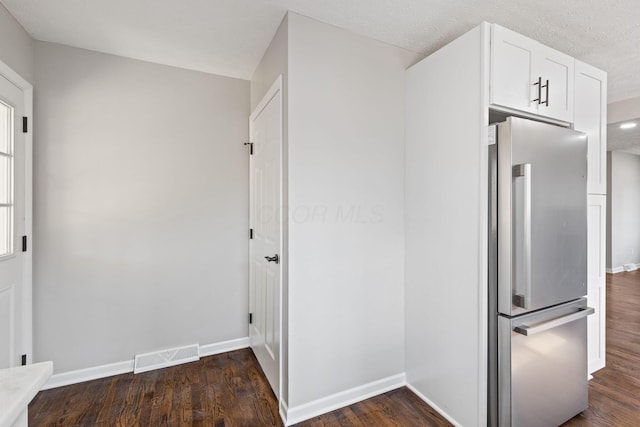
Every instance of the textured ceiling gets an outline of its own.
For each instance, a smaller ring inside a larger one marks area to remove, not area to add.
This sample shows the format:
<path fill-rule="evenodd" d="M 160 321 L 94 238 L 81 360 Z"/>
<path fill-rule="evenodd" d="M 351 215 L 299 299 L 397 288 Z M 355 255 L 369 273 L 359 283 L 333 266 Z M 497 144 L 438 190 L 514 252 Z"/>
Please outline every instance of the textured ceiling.
<path fill-rule="evenodd" d="M 345 29 L 423 54 L 430 53 L 483 21 L 496 22 L 609 72 L 609 102 L 640 96 L 640 1 L 636 0 L 380 0 L 0 0 L 34 38 L 138 59 L 240 78 L 249 79 L 286 11 L 290 10 Z"/>
<path fill-rule="evenodd" d="M 607 134 L 607 150 L 612 151 L 620 151 L 640 155 L 640 118 L 635 120 L 626 121 L 623 123 L 635 122 L 637 126 L 631 129 L 620 129 L 620 123 L 608 124 Z"/>

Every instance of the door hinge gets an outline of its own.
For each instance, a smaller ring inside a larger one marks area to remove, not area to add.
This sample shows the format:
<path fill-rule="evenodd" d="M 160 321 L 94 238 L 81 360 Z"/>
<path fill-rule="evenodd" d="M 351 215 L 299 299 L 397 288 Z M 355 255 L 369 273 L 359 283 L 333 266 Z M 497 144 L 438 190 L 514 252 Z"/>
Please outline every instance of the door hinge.
<path fill-rule="evenodd" d="M 250 142 L 246 142 L 242 145 L 249 145 L 250 151 L 250 155 L 253 155 L 254 153 L 254 143 Z"/>
<path fill-rule="evenodd" d="M 249 233 L 249 238 L 252 239 L 253 239 L 253 230 L 254 229 L 250 228 Z"/>
<path fill-rule="evenodd" d="M 27 242 L 27 236 L 22 236 L 22 252 L 27 252 L 27 247 L 28 249 Z"/>
<path fill-rule="evenodd" d="M 252 324 L 252 313 L 249 313 L 249 324 Z"/>
<path fill-rule="evenodd" d="M 23 115 L 22 121 L 23 133 L 27 133 L 28 131 L 28 117 L 24 116 Z"/>
<path fill-rule="evenodd" d="M 21 365 L 24 366 L 27 364 L 27 355 L 25 354 L 24 353 L 21 357 Z"/>

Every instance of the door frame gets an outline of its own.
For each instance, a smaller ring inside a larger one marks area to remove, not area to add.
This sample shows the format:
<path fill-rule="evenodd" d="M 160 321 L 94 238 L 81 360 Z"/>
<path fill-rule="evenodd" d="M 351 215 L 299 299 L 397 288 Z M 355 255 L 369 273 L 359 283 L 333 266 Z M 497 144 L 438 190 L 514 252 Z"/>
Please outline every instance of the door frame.
<path fill-rule="evenodd" d="M 28 118 L 28 126 L 27 131 L 24 135 L 25 153 L 25 201 L 24 212 L 25 216 L 24 231 L 28 242 L 27 251 L 23 253 L 23 281 L 21 308 L 22 315 L 23 353 L 27 355 L 25 363 L 29 364 L 33 362 L 33 349 L 32 284 L 32 254 L 33 240 L 32 236 L 33 224 L 33 85 L 0 59 L 0 75 L 20 89 L 24 95 L 24 116 Z"/>
<path fill-rule="evenodd" d="M 280 149 L 280 176 L 279 181 L 280 217 L 281 223 L 279 239 L 280 274 L 278 288 L 280 309 L 278 315 L 279 323 L 278 327 L 279 341 L 278 380 L 278 401 L 280 410 L 284 402 L 283 397 L 284 363 L 283 350 L 286 346 L 282 343 L 288 338 L 283 336 L 284 287 L 283 285 L 288 263 L 287 255 L 284 249 L 284 228 L 286 224 L 287 213 L 283 209 L 285 205 L 283 188 L 285 163 L 284 148 L 285 135 L 284 130 L 284 116 L 283 75 L 279 74 L 249 116 L 249 142 L 253 144 L 251 140 L 253 133 L 253 121 L 276 95 L 280 98 L 280 124 L 281 128 Z M 249 311 L 251 310 L 254 294 L 251 263 L 252 257 L 252 241 L 249 239 Z M 249 159 L 249 227 L 252 228 L 252 207 L 251 203 L 253 192 L 251 169 L 252 156 L 250 154 Z M 249 323 L 249 344 L 251 347 L 251 327 Z"/>

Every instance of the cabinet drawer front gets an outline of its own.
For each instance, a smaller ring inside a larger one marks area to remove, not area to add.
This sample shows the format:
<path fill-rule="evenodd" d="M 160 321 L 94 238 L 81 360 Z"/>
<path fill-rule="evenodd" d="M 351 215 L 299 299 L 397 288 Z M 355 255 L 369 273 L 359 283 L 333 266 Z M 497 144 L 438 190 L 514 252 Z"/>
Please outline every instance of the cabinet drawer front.
<path fill-rule="evenodd" d="M 558 426 L 588 407 L 587 360 L 587 311 L 585 301 L 579 302 L 512 319 L 499 316 L 499 397 L 501 404 L 501 425 L 536 427 Z M 530 335 L 524 335 L 516 331 L 533 325 Z M 540 332 L 533 333 L 535 328 L 539 328 Z M 545 324 L 554 324 L 546 329 Z M 579 310 L 585 310 L 582 315 Z"/>

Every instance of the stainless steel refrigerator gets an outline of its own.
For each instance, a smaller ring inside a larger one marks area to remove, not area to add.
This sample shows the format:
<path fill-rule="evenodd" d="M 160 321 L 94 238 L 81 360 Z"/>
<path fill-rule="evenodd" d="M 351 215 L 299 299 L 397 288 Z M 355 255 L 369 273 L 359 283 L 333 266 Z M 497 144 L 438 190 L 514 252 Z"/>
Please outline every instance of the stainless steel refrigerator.
<path fill-rule="evenodd" d="M 490 133 L 494 142 L 489 149 L 489 201 L 489 311 L 488 422 L 490 426 L 541 427 L 558 426 L 588 407 L 587 364 L 587 316 L 594 311 L 586 306 L 587 277 L 587 138 L 585 134 L 565 128 L 510 116 L 503 122 L 493 126 Z"/>

